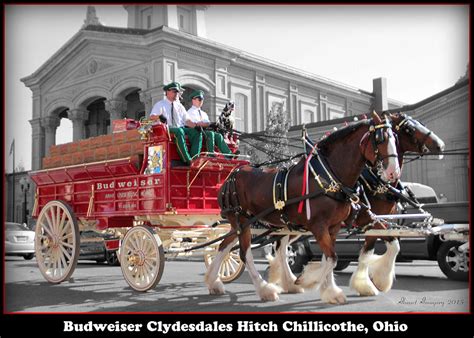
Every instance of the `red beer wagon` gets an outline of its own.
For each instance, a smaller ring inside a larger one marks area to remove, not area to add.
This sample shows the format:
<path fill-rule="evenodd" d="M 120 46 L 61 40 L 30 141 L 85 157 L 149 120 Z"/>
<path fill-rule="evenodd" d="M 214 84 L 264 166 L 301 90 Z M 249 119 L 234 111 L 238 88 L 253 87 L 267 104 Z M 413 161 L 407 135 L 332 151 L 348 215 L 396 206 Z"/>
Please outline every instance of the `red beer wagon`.
<path fill-rule="evenodd" d="M 121 239 L 105 243 L 108 250 L 119 250 L 119 258 L 123 274 L 128 284 L 135 290 L 146 291 L 156 286 L 161 278 L 164 267 L 165 256 L 190 255 L 188 249 L 198 244 L 213 240 L 228 232 L 228 224 L 218 224 L 221 219 L 217 198 L 219 188 L 234 169 L 249 162 L 244 159 L 226 159 L 221 154 L 211 157 L 205 152 L 193 160 L 190 166 L 181 166 L 176 147 L 166 125 L 149 120 L 141 120 L 139 128 L 51 147 L 49 155 L 43 159 L 43 169 L 30 174 L 37 187 L 33 216 L 37 218 L 35 246 L 37 260 L 41 273 L 50 283 L 60 283 L 68 279 L 74 271 L 79 255 L 79 230 L 93 228 L 118 234 Z M 236 279 L 244 269 L 237 252 L 232 252 L 221 266 L 221 276 L 224 281 Z M 202 248 L 207 265 L 211 261 L 219 242 Z M 234 152 L 237 148 L 237 140 L 227 141 Z"/>

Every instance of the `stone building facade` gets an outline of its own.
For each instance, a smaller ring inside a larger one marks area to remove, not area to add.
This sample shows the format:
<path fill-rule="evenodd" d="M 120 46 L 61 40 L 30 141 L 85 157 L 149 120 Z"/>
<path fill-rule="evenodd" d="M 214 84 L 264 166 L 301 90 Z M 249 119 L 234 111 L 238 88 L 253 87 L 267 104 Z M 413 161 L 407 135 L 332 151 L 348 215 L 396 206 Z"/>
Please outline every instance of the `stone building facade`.
<path fill-rule="evenodd" d="M 30 122 L 33 131 L 32 148 L 32 170 L 41 169 L 42 158 L 48 154 L 49 146 L 56 144 L 56 131 L 63 117 L 72 120 L 74 141 L 111 132 L 111 120 L 129 117 L 137 119 L 149 113 L 154 103 L 163 98 L 162 85 L 177 80 L 187 89 L 183 95 L 186 104 L 190 104 L 186 94 L 195 89 L 204 90 L 206 97 L 204 108 L 213 120 L 229 99 L 236 102 L 236 129 L 248 132 L 263 131 L 266 123 L 266 113 L 275 102 L 282 105 L 284 111 L 288 112 L 292 125 L 326 120 L 369 111 L 379 101 L 381 105 L 400 106 L 398 102 L 387 101 L 383 78 L 374 87 L 374 93 L 366 92 L 280 64 L 210 40 L 205 37 L 205 13 L 207 6 L 185 6 L 171 5 L 161 6 L 131 5 L 123 7 L 128 11 L 128 28 L 107 27 L 100 24 L 91 5 L 83 28 L 77 33 L 34 73 L 21 80 L 33 91 L 33 113 Z"/>

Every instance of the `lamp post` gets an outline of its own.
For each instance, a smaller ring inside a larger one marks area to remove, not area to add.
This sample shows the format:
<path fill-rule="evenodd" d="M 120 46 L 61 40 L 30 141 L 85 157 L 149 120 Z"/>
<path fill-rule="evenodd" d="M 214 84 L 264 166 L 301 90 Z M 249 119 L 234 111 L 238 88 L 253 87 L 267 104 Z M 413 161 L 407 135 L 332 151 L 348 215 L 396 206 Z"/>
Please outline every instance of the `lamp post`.
<path fill-rule="evenodd" d="M 30 184 L 27 178 L 26 177 L 22 177 L 20 180 L 21 192 L 22 190 L 23 196 L 23 218 L 22 222 L 26 224 L 28 224 L 27 219 L 27 211 L 28 213 L 27 206 L 27 194 L 30 188 Z"/>

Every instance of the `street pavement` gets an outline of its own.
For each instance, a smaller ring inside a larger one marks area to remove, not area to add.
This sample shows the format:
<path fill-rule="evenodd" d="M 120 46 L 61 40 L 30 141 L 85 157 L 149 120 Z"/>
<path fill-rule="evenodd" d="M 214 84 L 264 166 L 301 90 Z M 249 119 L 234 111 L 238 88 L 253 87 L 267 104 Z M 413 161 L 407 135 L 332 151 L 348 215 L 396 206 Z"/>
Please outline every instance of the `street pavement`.
<path fill-rule="evenodd" d="M 360 297 L 348 287 L 351 275 L 356 266 L 354 262 L 344 271 L 336 272 L 336 282 L 346 294 L 348 303 L 344 305 L 332 305 L 321 302 L 319 292 L 314 290 L 309 290 L 301 294 L 282 294 L 277 302 L 262 302 L 256 295 L 248 273 L 244 272 L 240 278 L 226 286 L 226 294 L 221 296 L 209 295 L 204 282 L 205 265 L 203 261 L 195 258 L 191 260 L 166 260 L 163 276 L 156 288 L 145 293 L 134 292 L 124 280 L 120 267 L 85 261 L 80 261 L 70 281 L 57 285 L 50 284 L 44 280 L 34 260 L 26 261 L 20 257 L 5 257 L 5 282 L 6 312 L 333 312 L 469 312 L 469 283 L 448 280 L 440 270 L 435 261 L 415 261 L 411 263 L 397 263 L 396 270 L 397 276 L 391 291 L 371 297 Z M 267 265 L 262 261 L 257 263 L 258 270 L 264 276 Z"/>

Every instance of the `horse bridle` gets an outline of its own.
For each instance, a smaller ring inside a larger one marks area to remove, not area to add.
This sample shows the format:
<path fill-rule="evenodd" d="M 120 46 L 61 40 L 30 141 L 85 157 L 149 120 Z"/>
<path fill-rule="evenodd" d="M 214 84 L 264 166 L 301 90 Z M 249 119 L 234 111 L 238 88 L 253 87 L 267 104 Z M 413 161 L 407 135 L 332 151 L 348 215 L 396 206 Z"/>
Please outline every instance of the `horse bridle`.
<path fill-rule="evenodd" d="M 428 147 L 426 145 L 426 141 L 430 136 L 433 132 L 427 128 L 428 132 L 429 133 L 424 134 L 424 138 L 420 143 L 414 135 L 416 131 L 416 129 L 414 125 L 415 123 L 413 119 L 405 114 L 400 114 L 403 118 L 403 120 L 396 125 L 395 126 L 397 133 L 402 129 L 410 136 L 411 136 L 413 141 L 417 146 L 420 154 L 424 154 L 429 152 L 430 151 Z M 421 122 L 417 122 L 420 123 L 421 125 Z"/>
<path fill-rule="evenodd" d="M 385 122 L 377 125 L 373 124 L 372 120 L 369 129 L 369 138 L 373 146 L 376 159 L 375 160 L 375 164 L 371 164 L 371 166 L 376 168 L 379 176 L 381 176 L 384 170 L 383 165 L 383 160 L 391 157 L 398 158 L 398 154 L 388 154 L 383 156 L 379 153 L 378 146 L 379 145 L 385 142 L 385 138 L 384 131 L 386 129 L 391 129 L 392 127 L 386 118 Z M 369 142 L 367 142 L 364 150 L 364 154 L 365 154 Z"/>

